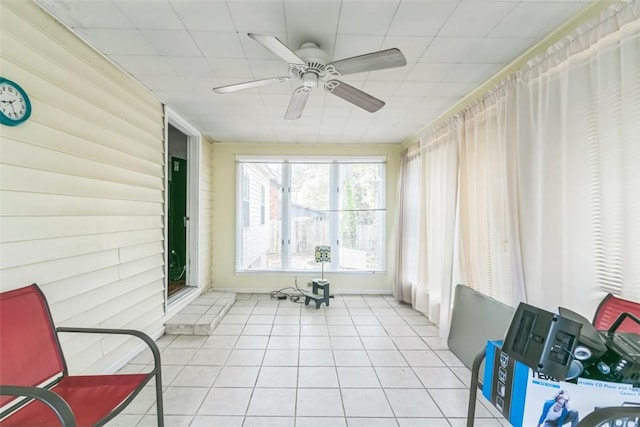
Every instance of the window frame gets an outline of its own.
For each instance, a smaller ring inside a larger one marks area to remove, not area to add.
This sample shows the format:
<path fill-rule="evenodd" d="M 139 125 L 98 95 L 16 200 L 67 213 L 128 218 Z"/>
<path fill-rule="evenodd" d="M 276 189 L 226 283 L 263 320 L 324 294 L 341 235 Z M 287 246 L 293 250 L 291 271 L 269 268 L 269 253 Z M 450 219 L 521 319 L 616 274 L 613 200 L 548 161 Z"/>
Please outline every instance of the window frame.
<path fill-rule="evenodd" d="M 377 234 L 377 264 L 376 268 L 360 269 L 351 269 L 339 268 L 340 224 L 339 215 L 330 215 L 330 241 L 332 249 L 332 262 L 324 266 L 325 272 L 330 272 L 344 274 L 386 274 L 388 208 L 387 203 L 387 164 L 386 157 L 377 155 L 366 156 L 249 156 L 237 155 L 236 160 L 236 174 L 238 181 L 236 187 L 237 201 L 242 197 L 241 191 L 243 184 L 245 165 L 252 163 L 275 164 L 279 163 L 283 165 L 282 176 L 282 196 L 280 201 L 281 217 L 281 260 L 280 267 L 276 269 L 242 267 L 243 243 L 243 227 L 236 226 L 236 237 L 235 272 L 240 274 L 263 273 L 311 273 L 316 269 L 296 269 L 291 267 L 291 194 L 289 185 L 291 178 L 291 165 L 309 163 L 331 165 L 330 174 L 330 211 L 338 212 L 341 195 L 337 190 L 340 186 L 340 165 L 351 164 L 378 164 L 380 168 L 378 175 L 377 199 L 379 204 L 376 210 L 383 211 L 382 220 L 378 221 Z M 242 209 L 242 202 L 237 202 L 235 215 L 237 224 L 241 223 L 239 209 Z"/>

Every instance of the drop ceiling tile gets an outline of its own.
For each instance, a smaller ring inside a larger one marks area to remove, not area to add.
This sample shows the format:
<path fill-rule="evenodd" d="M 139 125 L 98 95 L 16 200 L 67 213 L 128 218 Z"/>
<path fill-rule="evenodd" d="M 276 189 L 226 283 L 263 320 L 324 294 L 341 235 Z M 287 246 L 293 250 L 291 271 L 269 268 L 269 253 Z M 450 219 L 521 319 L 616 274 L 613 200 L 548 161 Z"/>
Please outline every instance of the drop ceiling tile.
<path fill-rule="evenodd" d="M 366 81 L 362 87 L 362 90 L 373 95 L 377 97 L 386 97 L 394 95 L 400 86 L 400 82 L 386 82 Z"/>
<path fill-rule="evenodd" d="M 440 82 L 439 84 L 435 85 L 431 91 L 426 96 L 449 97 L 461 97 L 469 93 L 475 89 L 478 85 L 474 83 L 460 83 Z"/>
<path fill-rule="evenodd" d="M 164 57 L 159 56 L 141 55 L 112 55 L 109 57 L 121 67 L 130 73 L 136 75 L 176 76 L 176 72 L 167 61 Z"/>
<path fill-rule="evenodd" d="M 99 28 L 122 29 L 132 29 L 136 27 L 119 8 L 112 2 L 90 2 L 51 0 L 42 0 L 38 3 L 54 15 L 60 15 L 64 16 L 63 21 L 66 25 L 72 28 Z"/>
<path fill-rule="evenodd" d="M 264 60 L 251 59 L 248 61 L 251 69 L 253 73 L 255 79 L 261 79 L 288 75 L 288 65 L 282 59 Z"/>
<path fill-rule="evenodd" d="M 481 2 L 461 2 L 438 33 L 439 36 L 485 36 L 517 5 L 513 3 L 492 1 L 485 1 Z"/>
<path fill-rule="evenodd" d="M 406 66 L 389 69 L 381 70 L 377 70 L 373 72 L 368 73 L 367 77 L 367 81 L 376 81 L 380 82 L 389 81 L 395 81 L 400 82 L 406 79 L 416 64 L 409 63 Z M 354 76 L 366 75 L 364 74 L 359 74 Z"/>
<path fill-rule="evenodd" d="M 220 1 L 197 1 L 191 0 L 187 1 L 181 0 L 172 0 L 171 5 L 183 23 L 185 27 L 193 31 L 235 31 L 236 29 L 228 8 L 226 2 Z"/>
<path fill-rule="evenodd" d="M 283 115 L 289 103 L 291 96 L 290 94 L 264 94 L 260 95 L 256 94 L 256 99 L 261 98 L 264 105 L 269 108 L 274 107 L 278 108 Z"/>
<path fill-rule="evenodd" d="M 236 33 L 214 32 L 192 31 L 191 34 L 195 42 L 204 56 L 207 57 L 214 57 L 238 59 L 244 59 L 244 54 L 243 49 L 237 34 Z"/>
<path fill-rule="evenodd" d="M 162 102 L 166 103 L 170 103 L 173 105 L 182 104 L 186 104 L 192 101 L 193 97 L 193 92 L 181 90 L 178 87 L 174 90 L 153 90 L 153 92 Z"/>
<path fill-rule="evenodd" d="M 173 30 L 185 30 L 182 22 L 172 7 L 169 2 L 151 1 L 121 0 L 116 0 L 114 3 L 129 19 L 138 29 Z"/>
<path fill-rule="evenodd" d="M 479 38 L 467 37 L 436 37 L 426 50 L 418 62 L 452 63 L 458 63 L 463 61 L 469 54 L 473 52 L 475 46 L 478 42 Z"/>
<path fill-rule="evenodd" d="M 451 68 L 453 64 L 441 63 L 417 63 L 407 77 L 406 81 L 431 82 L 440 82 Z"/>
<path fill-rule="evenodd" d="M 317 33 L 335 32 L 337 28 L 341 1 L 339 0 L 306 0 L 308 1 L 290 2 L 285 2 L 286 26 L 287 32 L 294 33 L 305 33 L 311 36 Z"/>
<path fill-rule="evenodd" d="M 418 96 L 395 96 L 387 100 L 385 108 L 412 108 L 420 102 L 423 97 L 422 94 Z"/>
<path fill-rule="evenodd" d="M 481 84 L 490 78 L 503 68 L 503 64 L 454 64 L 441 81 L 444 82 L 468 82 Z"/>
<path fill-rule="evenodd" d="M 206 60 L 217 77 L 221 79 L 230 79 L 230 82 L 225 84 L 231 84 L 242 79 L 250 80 L 253 79 L 253 75 L 247 59 L 210 58 L 206 58 Z"/>
<path fill-rule="evenodd" d="M 339 60 L 352 57 L 374 52 L 381 50 L 382 43 L 385 37 L 381 36 L 372 36 L 350 35 L 337 34 L 334 56 L 335 60 Z"/>
<path fill-rule="evenodd" d="M 144 35 L 154 47 L 157 52 L 161 55 L 170 56 L 202 56 L 200 50 L 187 31 L 161 30 L 141 30 Z"/>
<path fill-rule="evenodd" d="M 152 90 L 161 90 L 178 89 L 188 91 L 204 91 L 206 92 L 212 90 L 214 80 L 216 79 L 204 77 L 191 77 L 187 79 L 175 76 L 145 76 L 143 83 Z"/>
<path fill-rule="evenodd" d="M 426 49 L 434 39 L 433 37 L 390 36 L 386 36 L 380 49 L 399 48 L 409 64 L 410 63 L 418 62 L 418 59 L 422 56 Z"/>
<path fill-rule="evenodd" d="M 165 59 L 175 71 L 178 75 L 187 77 L 196 76 L 213 76 L 214 74 L 206 59 L 201 57 L 190 57 L 168 56 Z"/>
<path fill-rule="evenodd" d="M 410 1 L 402 2 L 399 7 L 389 30 L 389 35 L 398 36 L 435 36 L 439 31 L 458 4 L 458 1 L 415 1 Z"/>
<path fill-rule="evenodd" d="M 510 37 L 508 38 L 488 38 L 480 39 L 471 51 L 463 58 L 462 62 L 481 63 L 497 63 L 508 64 L 528 50 L 532 46 L 536 44 L 536 39 L 530 38 L 520 38 Z"/>
<path fill-rule="evenodd" d="M 273 34 L 285 31 L 285 18 L 283 1 L 269 1 L 259 0 L 257 1 L 227 1 L 226 3 L 231 13 L 233 21 L 238 32 L 243 33 L 258 33 Z"/>
<path fill-rule="evenodd" d="M 122 55 L 154 55 L 158 54 L 152 45 L 143 35 L 140 31 L 126 29 L 122 30 L 112 29 L 93 29 L 80 28 L 75 31 L 90 44 L 103 53 L 107 55 L 115 54 Z"/>
<path fill-rule="evenodd" d="M 491 37 L 515 37 L 526 38 L 531 37 L 540 39 L 546 36 L 554 29 L 558 27 L 567 20 L 567 17 L 577 14 L 586 5 L 579 3 L 569 3 L 565 2 L 545 3 L 543 7 L 535 3 L 520 3 L 487 35 Z"/>
<path fill-rule="evenodd" d="M 436 83 L 430 82 L 402 82 L 395 93 L 396 96 L 409 96 L 424 95 L 430 91 L 434 87 Z"/>
<path fill-rule="evenodd" d="M 420 101 L 416 106 L 416 108 L 430 110 L 435 110 L 444 111 L 454 105 L 459 99 L 459 97 L 447 97 L 431 96 L 427 96 Z"/>
<path fill-rule="evenodd" d="M 330 119 L 334 118 L 341 119 L 347 119 L 351 113 L 351 108 L 345 108 L 327 107 L 325 101 L 324 116 L 325 118 Z"/>
<path fill-rule="evenodd" d="M 366 1 L 343 1 L 339 21 L 338 30 L 338 34 L 384 35 L 386 34 L 400 2 L 397 0 L 388 0 L 383 2 L 372 0 Z"/>

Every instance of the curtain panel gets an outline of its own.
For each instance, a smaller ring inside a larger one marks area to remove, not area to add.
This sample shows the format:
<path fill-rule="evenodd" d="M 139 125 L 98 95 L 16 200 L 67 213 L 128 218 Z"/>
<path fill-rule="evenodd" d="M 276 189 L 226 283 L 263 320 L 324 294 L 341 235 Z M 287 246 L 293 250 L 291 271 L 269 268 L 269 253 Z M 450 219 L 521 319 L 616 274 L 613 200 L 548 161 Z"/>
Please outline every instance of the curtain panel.
<path fill-rule="evenodd" d="M 610 292 L 640 301 L 640 168 L 636 167 L 640 158 L 640 2 L 635 1 L 613 6 L 596 21 L 588 23 L 551 48 L 546 55 L 535 58 L 517 73 L 517 115 L 518 131 L 516 139 L 521 234 L 526 288 L 529 303 L 550 309 L 561 305 L 573 308 L 589 317 L 606 292 Z"/>
<path fill-rule="evenodd" d="M 440 325 L 441 334 L 447 329 L 452 281 L 457 280 L 514 307 L 520 300 L 552 311 L 563 305 L 590 317 L 604 294 L 609 292 L 640 301 L 640 99 L 640 0 L 618 2 L 531 61 L 446 123 L 420 139 L 420 174 L 416 184 L 416 173 L 402 175 L 402 188 L 418 188 L 421 201 L 399 210 L 402 221 L 412 214 L 411 225 L 400 229 L 403 246 L 408 233 L 419 237 L 407 247 L 416 248 L 417 258 L 410 258 L 399 245 L 399 262 L 412 279 L 407 281 L 412 290 L 411 304 Z M 460 267 L 460 279 L 455 273 Z"/>
<path fill-rule="evenodd" d="M 458 144 L 460 136 L 460 119 L 454 118 L 422 139 L 416 151 L 405 150 L 402 155 L 400 172 L 401 176 L 398 193 L 398 220 L 399 239 L 397 257 L 395 295 L 398 300 L 411 303 L 413 307 L 428 316 L 431 320 L 440 325 L 440 337 L 448 334 L 449 310 L 453 286 L 452 277 L 454 266 L 454 241 L 456 214 L 456 201 L 458 170 Z"/>

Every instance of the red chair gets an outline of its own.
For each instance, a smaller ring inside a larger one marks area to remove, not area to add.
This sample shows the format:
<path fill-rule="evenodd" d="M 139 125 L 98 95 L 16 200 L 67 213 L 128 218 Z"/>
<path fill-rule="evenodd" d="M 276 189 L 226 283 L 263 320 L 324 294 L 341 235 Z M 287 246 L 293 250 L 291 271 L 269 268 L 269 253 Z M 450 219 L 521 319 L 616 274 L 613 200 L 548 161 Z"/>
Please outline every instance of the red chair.
<path fill-rule="evenodd" d="M 157 413 L 158 426 L 163 426 L 163 411 L 160 354 L 155 342 L 147 335 L 139 331 L 110 329 L 55 327 L 45 296 L 37 285 L 33 285 L 0 294 L 0 411 L 0 424 L 4 427 L 18 426 L 43 427 L 57 426 L 72 427 L 102 426 L 119 414 L 130 403 L 151 379 L 155 377 Z M 141 339 L 150 347 L 154 357 L 154 369 L 147 373 L 135 374 L 111 374 L 70 377 L 57 334 L 62 332 L 133 335 Z"/>
<path fill-rule="evenodd" d="M 598 306 L 592 323 L 597 330 L 609 330 L 616 322 L 620 318 L 620 323 L 617 328 L 614 328 L 616 332 L 631 332 L 640 334 L 640 303 L 618 297 L 608 293 Z M 622 318 L 621 317 L 624 313 L 628 314 Z"/>

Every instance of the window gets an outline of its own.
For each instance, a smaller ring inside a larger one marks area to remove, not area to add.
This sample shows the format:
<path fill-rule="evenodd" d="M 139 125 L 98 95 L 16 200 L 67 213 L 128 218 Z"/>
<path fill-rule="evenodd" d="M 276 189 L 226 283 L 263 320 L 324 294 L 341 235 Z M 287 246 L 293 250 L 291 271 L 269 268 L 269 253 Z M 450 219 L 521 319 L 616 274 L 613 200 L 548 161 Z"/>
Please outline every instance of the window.
<path fill-rule="evenodd" d="M 261 185 L 261 190 L 260 211 L 260 224 L 264 225 L 266 220 L 266 204 L 265 206 L 266 199 L 265 186 Z"/>
<path fill-rule="evenodd" d="M 260 206 L 260 222 L 257 217 L 249 226 L 237 227 L 236 264 L 237 271 L 269 270 L 274 271 L 293 271 L 320 270 L 320 265 L 315 262 L 314 249 L 316 245 L 330 245 L 332 252 L 332 261 L 323 267 L 328 271 L 382 271 L 385 267 L 385 226 L 386 222 L 385 165 L 384 160 L 379 158 L 338 159 L 312 158 L 298 159 L 238 158 L 238 186 L 242 202 L 237 207 L 237 217 L 242 225 L 248 224 L 244 219 L 252 206 Z M 244 197 L 248 179 L 257 187 L 255 196 Z"/>
<path fill-rule="evenodd" d="M 251 190 L 250 192 L 251 181 L 249 175 L 243 176 L 242 198 L 243 226 L 246 227 L 250 227 L 250 213 L 251 215 L 250 206 L 250 196 Z"/>

